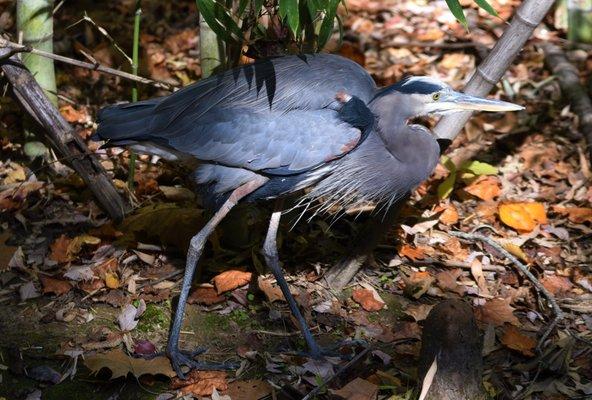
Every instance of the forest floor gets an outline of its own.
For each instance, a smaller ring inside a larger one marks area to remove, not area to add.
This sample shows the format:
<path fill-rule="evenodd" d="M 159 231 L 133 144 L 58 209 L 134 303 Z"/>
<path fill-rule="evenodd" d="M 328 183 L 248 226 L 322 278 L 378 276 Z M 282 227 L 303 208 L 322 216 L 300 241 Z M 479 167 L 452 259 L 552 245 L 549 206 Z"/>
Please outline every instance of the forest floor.
<path fill-rule="evenodd" d="M 266 272 L 260 250 L 271 205 L 245 205 L 224 222 L 211 241 L 191 296 L 180 341 L 183 348 L 209 347 L 203 359 L 236 361 L 241 368 L 230 372 L 201 372 L 180 383 L 164 356 L 151 361 L 130 357 L 164 349 L 183 271 L 185 249 L 207 217 L 180 172 L 164 162 L 139 156 L 133 193 L 127 189 L 129 152 L 118 149 L 101 150 L 89 138 L 96 127 L 97 110 L 106 105 L 130 99 L 131 84 L 116 77 L 56 64 L 61 112 L 99 158 L 135 211 L 121 224 L 113 224 L 97 206 L 77 175 L 49 155 L 30 163 L 23 152 L 23 113 L 9 96 L 0 100 L 0 399 L 165 399 L 181 396 L 220 399 L 297 399 L 334 375 L 345 363 L 337 358 L 318 363 L 297 354 L 306 346 L 273 279 Z M 330 382 L 316 398 L 375 399 L 415 399 L 417 395 L 417 365 L 423 321 L 433 306 L 446 298 L 461 298 L 472 305 L 484 339 L 484 387 L 494 399 L 592 399 L 592 174 L 577 119 L 562 100 L 558 84 L 546 70 L 538 43 L 550 41 L 566 46 L 551 17 L 540 27 L 492 95 L 526 106 L 525 112 L 474 115 L 430 180 L 417 189 L 400 218 L 369 261 L 346 288 L 336 293 L 327 286 L 322 274 L 350 250 L 362 224 L 372 216 L 370 211 L 351 210 L 335 222 L 330 214 L 291 226 L 296 216 L 287 216 L 280 229 L 280 255 L 293 291 L 319 341 L 327 345 L 343 339 L 364 339 L 373 346 L 364 359 Z M 407 74 L 436 76 L 460 90 L 486 52 L 500 36 L 518 0 L 492 1 L 501 18 L 490 17 L 468 3 L 469 32 L 456 22 L 443 2 L 349 0 L 341 47 L 336 40 L 328 47 L 364 66 L 380 85 L 392 84 Z M 143 2 L 141 75 L 186 86 L 200 77 L 195 1 Z M 82 59 L 82 49 L 104 64 L 128 69 L 124 58 L 92 23 L 78 21 L 86 14 L 108 32 L 122 49 L 131 49 L 134 0 L 115 2 L 100 8 L 90 0 L 67 3 L 56 12 L 56 52 Z M 486 233 L 524 263 L 556 299 L 565 316 L 537 351 L 537 341 L 553 317 L 552 309 L 503 253 L 485 244 L 448 235 L 454 231 Z M 566 53 L 582 73 L 582 81 L 591 82 L 592 52 L 577 46 Z M 140 86 L 140 98 L 164 95 L 168 92 Z M 1 29 L 15 30 L 10 16 L 3 14 Z M 345 350 L 364 351 L 354 344 Z"/>

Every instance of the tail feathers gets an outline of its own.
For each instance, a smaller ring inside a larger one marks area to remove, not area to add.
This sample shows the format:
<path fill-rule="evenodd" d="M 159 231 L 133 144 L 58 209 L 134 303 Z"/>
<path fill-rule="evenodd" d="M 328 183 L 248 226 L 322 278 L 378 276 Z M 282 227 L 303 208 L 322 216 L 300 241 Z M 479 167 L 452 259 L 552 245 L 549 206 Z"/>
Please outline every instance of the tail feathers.
<path fill-rule="evenodd" d="M 91 139 L 96 141 L 101 140 L 109 141 L 111 145 L 123 145 L 139 141 L 145 140 L 149 138 L 149 129 L 152 121 L 154 109 L 160 101 L 160 99 L 151 99 L 134 103 L 109 106 L 102 109 L 98 115 L 98 129 Z"/>

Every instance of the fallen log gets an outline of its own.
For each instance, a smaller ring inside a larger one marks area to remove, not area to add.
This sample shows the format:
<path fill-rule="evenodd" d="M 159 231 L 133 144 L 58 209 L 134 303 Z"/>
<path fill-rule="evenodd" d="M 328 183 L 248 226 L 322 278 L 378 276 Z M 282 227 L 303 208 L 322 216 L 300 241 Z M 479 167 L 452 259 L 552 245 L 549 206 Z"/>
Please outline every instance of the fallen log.
<path fill-rule="evenodd" d="M 425 392 L 424 400 L 485 400 L 489 398 L 482 384 L 483 365 L 482 354 L 483 342 L 475 320 L 471 306 L 461 300 L 446 300 L 435 306 L 430 312 L 424 324 L 418 371 L 419 382 L 423 383 L 422 392 Z"/>
<path fill-rule="evenodd" d="M 48 142 L 65 163 L 72 167 L 83 180 L 94 195 L 100 207 L 114 220 L 118 221 L 122 220 L 127 208 L 104 169 L 95 156 L 89 153 L 85 144 L 59 112 L 51 103 L 42 89 L 31 74 L 16 56 L 4 57 L 9 55 L 10 49 L 6 48 L 0 48 L 0 67 L 11 84 L 14 94 L 22 106 L 43 129 Z"/>

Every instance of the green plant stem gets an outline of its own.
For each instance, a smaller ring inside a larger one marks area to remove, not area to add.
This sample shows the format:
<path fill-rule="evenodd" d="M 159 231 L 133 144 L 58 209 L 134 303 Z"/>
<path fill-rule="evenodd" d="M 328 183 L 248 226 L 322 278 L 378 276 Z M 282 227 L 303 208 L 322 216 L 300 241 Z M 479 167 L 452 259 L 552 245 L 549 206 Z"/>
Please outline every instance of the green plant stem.
<path fill-rule="evenodd" d="M 141 4 L 141 0 L 136 0 L 135 14 L 134 19 L 133 44 L 132 57 L 132 72 L 134 75 L 138 75 L 139 55 L 139 44 L 141 13 L 142 15 Z M 134 151 L 130 149 L 130 156 L 128 172 L 128 186 L 131 192 L 134 188 L 136 159 L 136 155 Z M 138 102 L 138 88 L 137 83 L 134 83 L 132 89 L 132 102 Z"/>

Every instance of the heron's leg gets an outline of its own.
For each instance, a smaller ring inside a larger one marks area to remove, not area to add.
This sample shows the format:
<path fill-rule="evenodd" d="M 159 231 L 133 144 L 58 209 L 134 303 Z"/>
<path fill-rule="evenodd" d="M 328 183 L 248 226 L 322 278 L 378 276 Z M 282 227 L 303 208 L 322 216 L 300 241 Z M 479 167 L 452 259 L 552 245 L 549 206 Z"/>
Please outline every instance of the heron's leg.
<path fill-rule="evenodd" d="M 263 248 L 263 254 L 267 264 L 274 276 L 282 292 L 288 303 L 290 309 L 293 315 L 297 320 L 308 347 L 310 354 L 313 358 L 321 358 L 322 352 L 311 333 L 307 323 L 302 315 L 285 279 L 282 271 L 280 267 L 277 246 L 277 233 L 282 212 L 276 209 L 271 216 L 269 226 Z"/>
<path fill-rule="evenodd" d="M 244 184 L 233 191 L 229 197 L 200 231 L 191 240 L 187 255 L 185 271 L 181 291 L 170 334 L 166 352 L 176 373 L 181 379 L 185 378 L 180 366 L 186 365 L 192 368 L 207 370 L 216 369 L 229 369 L 229 366 L 225 364 L 212 364 L 200 363 L 193 360 L 193 356 L 203 352 L 202 348 L 193 354 L 189 354 L 180 351 L 178 345 L 181 327 L 183 322 L 186 303 L 192 283 L 193 276 L 199 259 L 208 238 L 220 222 L 237 203 L 241 199 L 254 191 L 265 183 L 268 180 L 264 178 L 258 178 Z"/>

